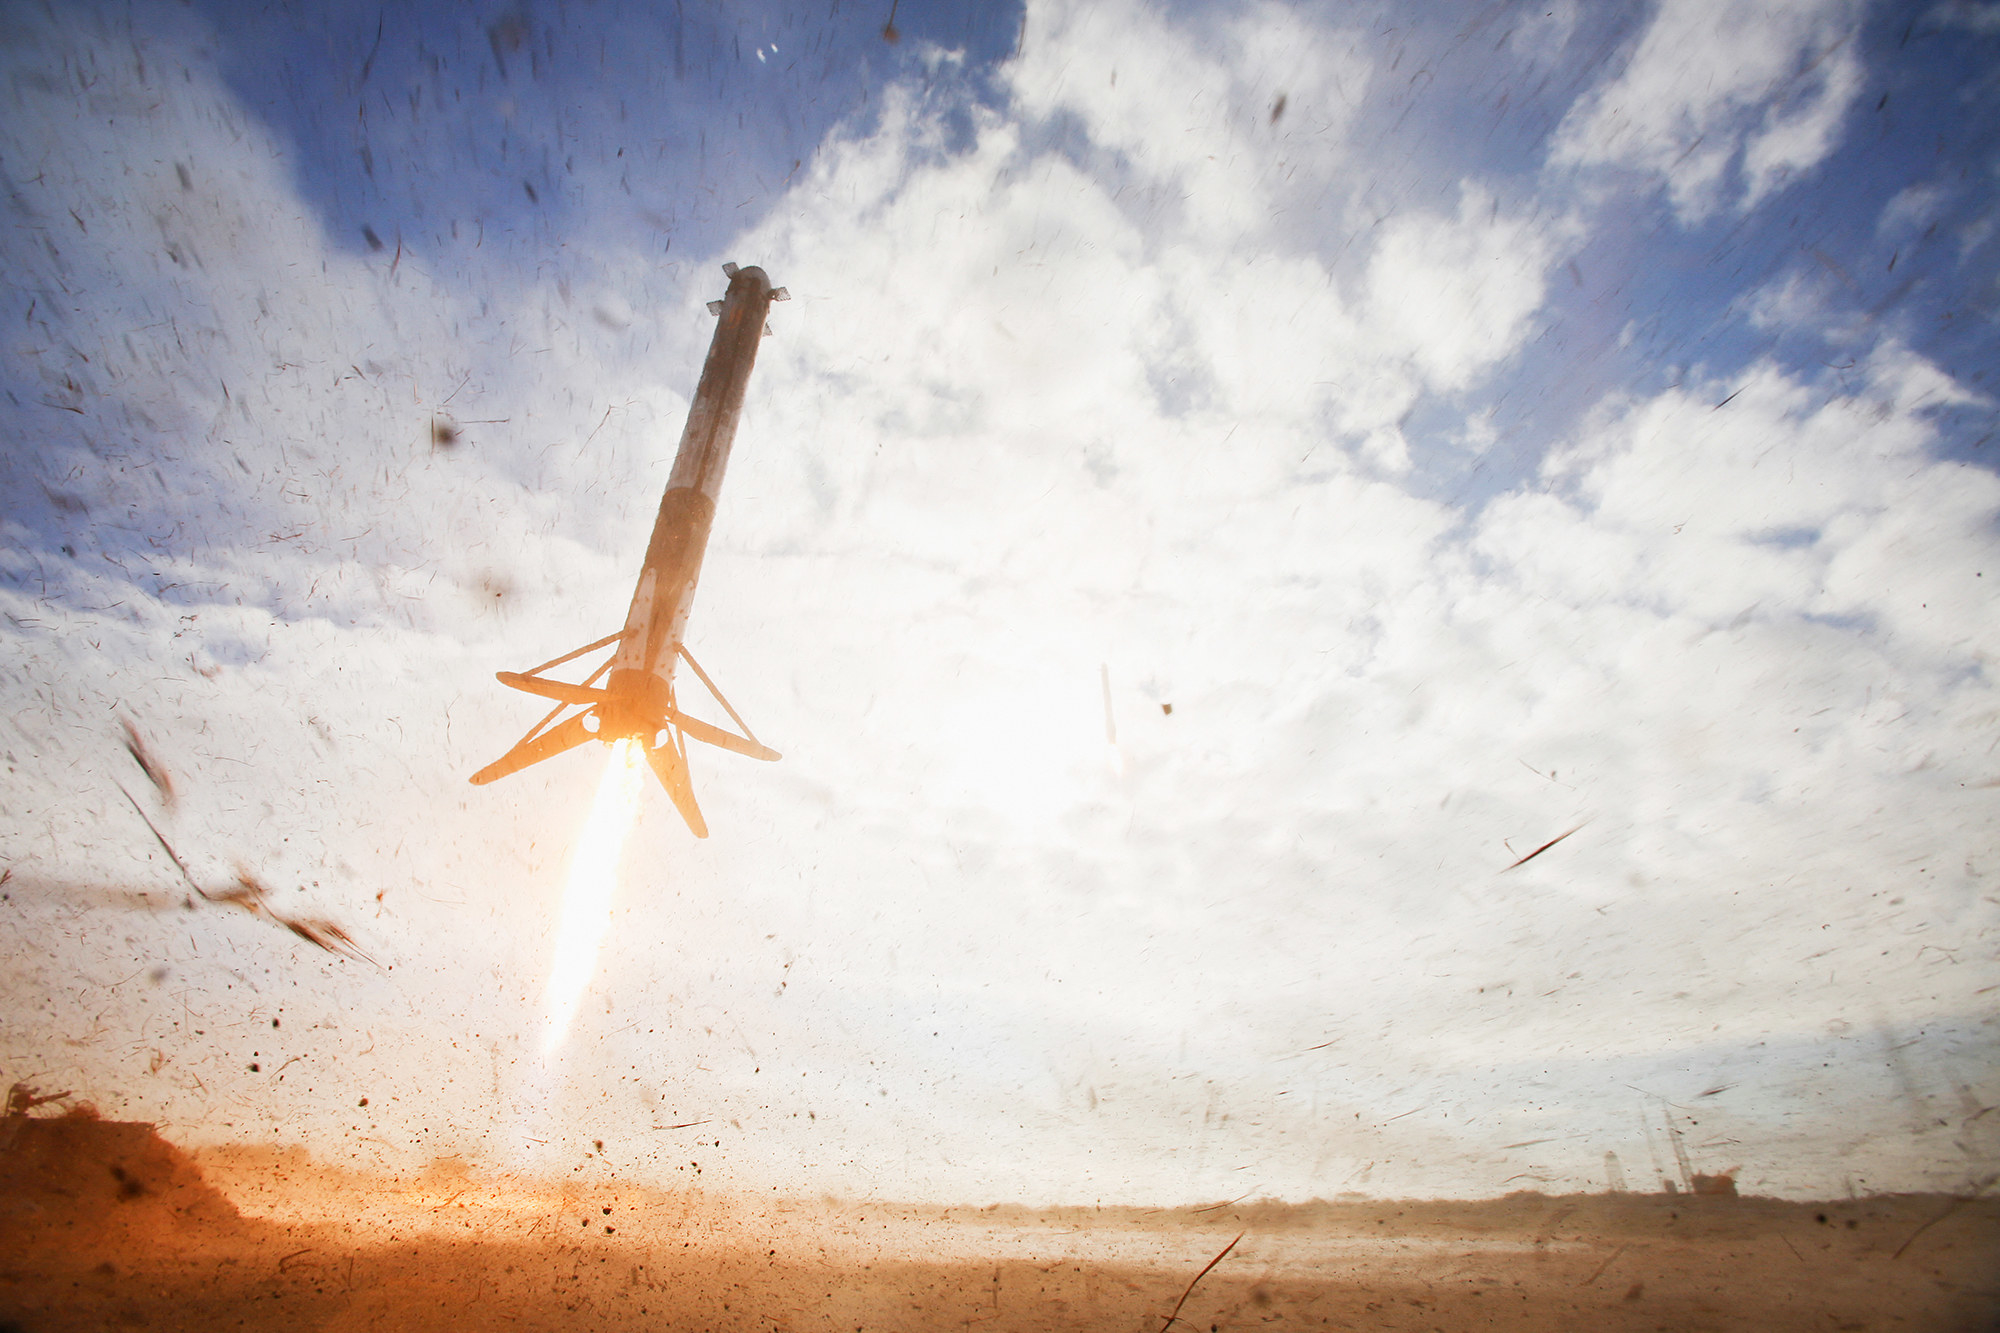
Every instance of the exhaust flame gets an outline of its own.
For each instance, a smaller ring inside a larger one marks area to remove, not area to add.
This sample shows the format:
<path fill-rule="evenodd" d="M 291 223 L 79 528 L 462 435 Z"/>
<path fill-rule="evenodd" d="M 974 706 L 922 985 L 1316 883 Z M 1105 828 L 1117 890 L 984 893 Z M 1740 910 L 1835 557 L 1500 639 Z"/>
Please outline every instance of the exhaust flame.
<path fill-rule="evenodd" d="M 1125 771 L 1123 756 L 1118 744 L 1108 666 L 1108 662 L 1100 667 L 1104 709 L 1107 765 L 1113 778 L 1123 778 Z"/>
<path fill-rule="evenodd" d="M 552 967 L 545 993 L 547 1019 L 542 1054 L 549 1057 L 563 1043 L 594 970 L 599 947 L 608 928 L 624 843 L 635 817 L 646 765 L 640 745 L 630 738 L 614 741 L 609 762 L 573 855 Z"/>

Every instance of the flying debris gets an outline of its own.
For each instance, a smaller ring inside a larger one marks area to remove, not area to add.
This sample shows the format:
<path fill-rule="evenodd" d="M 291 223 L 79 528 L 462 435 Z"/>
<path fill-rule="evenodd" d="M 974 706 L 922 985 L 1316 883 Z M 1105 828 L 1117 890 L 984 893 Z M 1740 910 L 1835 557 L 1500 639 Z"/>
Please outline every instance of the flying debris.
<path fill-rule="evenodd" d="M 204 889 L 194 878 L 186 864 L 130 792 L 114 780 L 114 784 L 133 807 L 190 889 L 206 902 L 237 907 L 284 927 L 302 939 L 330 953 L 379 966 L 374 959 L 362 950 L 350 934 L 335 922 L 322 918 L 293 917 L 274 908 L 268 903 L 269 890 L 246 869 L 238 867 L 236 886 L 215 892 Z"/>
<path fill-rule="evenodd" d="M 1514 869 L 1539 856 L 1581 829 L 1585 824 L 1578 824 L 1518 859 L 1505 868 L 1502 873 Z"/>
<path fill-rule="evenodd" d="M 65 1101 L 74 1095 L 68 1091 L 51 1094 L 40 1094 L 38 1089 L 26 1083 L 17 1081 L 11 1085 L 7 1097 L 5 1114 L 9 1117 L 22 1117 L 42 1105 Z"/>
<path fill-rule="evenodd" d="M 129 719 L 121 718 L 120 722 L 124 733 L 126 749 L 148 779 L 155 787 L 163 804 L 170 807 L 175 803 L 176 795 L 171 778 L 162 764 L 156 760 Z"/>
<path fill-rule="evenodd" d="M 202 892 L 207 901 L 241 907 L 252 915 L 262 917 L 286 928 L 300 938 L 328 952 L 379 966 L 374 959 L 364 952 L 346 930 L 329 919 L 289 916 L 269 904 L 269 890 L 246 869 L 238 867 L 236 886 L 216 893 Z"/>
<path fill-rule="evenodd" d="M 770 302 L 790 299 L 784 288 L 773 288 L 762 268 L 724 264 L 730 283 L 725 297 L 708 305 L 719 316 L 623 630 L 522 673 L 497 672 L 499 682 L 557 703 L 508 753 L 470 777 L 481 786 L 591 740 L 634 739 L 695 836 L 707 837 L 708 829 L 694 798 L 687 762 L 688 737 L 769 762 L 780 754 L 761 744 L 685 647 L 683 640 L 720 487 L 760 339 L 770 331 L 766 322 Z M 683 713 L 677 706 L 673 673 L 684 659 L 742 732 L 734 733 Z M 609 646 L 613 654 L 580 684 L 547 677 L 543 672 Z M 583 710 L 557 721 L 570 708 Z"/>

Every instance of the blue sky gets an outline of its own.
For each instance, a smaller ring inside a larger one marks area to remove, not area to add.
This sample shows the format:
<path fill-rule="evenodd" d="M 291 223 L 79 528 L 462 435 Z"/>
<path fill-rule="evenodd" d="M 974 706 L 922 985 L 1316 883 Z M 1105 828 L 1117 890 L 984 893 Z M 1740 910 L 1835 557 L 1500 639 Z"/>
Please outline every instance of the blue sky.
<path fill-rule="evenodd" d="M 724 15 L 681 7 L 595 7 L 584 22 L 451 6 L 305 13 L 252 6 L 210 6 L 227 86 L 286 139 L 297 185 L 336 239 L 358 252 L 401 243 L 436 268 L 478 273 L 486 226 L 505 239 L 499 263 L 548 263 L 567 237 L 587 234 L 608 196 L 574 180 L 616 172 L 624 222 L 655 231 L 660 248 L 707 253 L 759 219 L 835 127 L 873 123 L 872 99 L 901 77 L 944 89 L 930 109 L 961 130 L 966 105 L 1003 106 L 994 75 L 1025 30 L 1018 6 L 898 7 L 899 44 L 884 43 L 871 15 L 752 5 Z M 1987 200 L 1964 169 L 1993 152 L 1996 90 L 1976 42 L 1944 12 L 1874 5 L 1832 39 L 1859 52 L 1862 82 L 1844 102 L 1838 141 L 1786 189 L 1782 207 L 1750 219 L 1728 209 L 1676 227 L 1654 199 L 1635 193 L 1629 213 L 1591 237 L 1546 303 L 1560 334 L 1522 350 L 1514 421 L 1530 460 L 1580 412 L 1604 377 L 1631 384 L 1648 368 L 1664 383 L 1691 363 L 1730 365 L 1768 354 L 1796 372 L 1834 359 L 1826 346 L 1751 327 L 1738 306 L 1745 291 L 1797 274 L 1819 301 L 1890 320 L 1900 339 L 1967 383 L 1980 384 L 1997 352 L 1970 273 L 1992 272 L 1991 239 L 1967 239 Z M 1568 109 L 1645 26 L 1640 6 L 1575 14 L 1560 63 L 1528 81 L 1493 49 L 1533 26 L 1528 11 L 1501 5 L 1465 22 L 1457 6 L 1402 5 L 1351 10 L 1412 79 L 1371 106 L 1356 139 L 1371 160 L 1366 189 L 1383 212 L 1439 199 L 1467 174 L 1525 199 L 1541 188 L 1551 142 Z M 1606 305 L 1638 315 L 1645 333 L 1603 377 L 1574 375 L 1578 352 L 1599 351 L 1592 312 Z M 1814 94 L 1813 49 L 1759 100 L 1776 111 Z M 1945 432 L 1941 446 L 1972 458 L 1992 419 L 1974 412 Z M 1881 210 L 1903 190 L 1916 190 L 1897 236 L 1882 235 Z M 921 69 L 932 45 L 963 54 L 942 79 Z"/>
<path fill-rule="evenodd" d="M 73 1087 L 190 1140 L 285 1137 L 372 1166 L 457 1150 L 500 1168 L 619 1170 L 680 1179 L 688 1120 L 708 1119 L 703 1182 L 906 1197 L 1152 1200 L 1599 1187 L 1609 1150 L 1639 1179 L 1672 1114 L 1699 1128 L 1696 1162 L 1785 1195 L 1963 1185 L 1993 1162 L 1995 685 L 1995 135 L 2000 8 L 1837 1 L 1707 8 L 1651 6 L 932 5 L 816 7 L 150 7 L 7 13 L 5 430 L 0 686 L 8 706 L 6 1076 Z M 773 311 L 695 612 L 693 647 L 785 763 L 703 759 L 696 780 L 716 836 L 694 845 L 661 800 L 642 813 L 601 975 L 559 1068 L 534 1068 L 535 1003 L 566 859 L 600 763 L 582 754 L 483 790 L 463 784 L 533 718 L 490 679 L 604 634 L 622 613 L 728 261 L 762 263 L 796 298 Z M 292 910 L 339 921 L 381 965 L 331 959 L 247 913 L 181 907 L 185 893 L 116 784 L 132 789 L 205 884 L 251 870 Z M 166 805 L 126 754 L 123 717 L 177 778 Z"/>
<path fill-rule="evenodd" d="M 361 250 L 366 229 L 404 241 L 435 265 L 473 262 L 473 237 L 450 235 L 449 223 L 483 221 L 509 236 L 537 232 L 555 240 L 587 228 L 587 215 L 611 201 L 590 191 L 595 172 L 616 174 L 628 222 L 662 219 L 660 242 L 710 249 L 765 212 L 792 173 L 834 126 L 867 115 L 868 101 L 903 69 L 905 49 L 881 40 L 880 23 L 850 7 L 732 6 L 727 13 L 683 5 L 592 6 L 587 14 L 439 5 L 312 12 L 221 4 L 206 11 L 227 45 L 220 65 L 231 88 L 295 148 L 297 182 L 340 239 Z M 961 48 L 976 68 L 988 67 L 1012 50 L 1020 11 L 984 6 L 950 14 L 914 5 L 898 24 L 911 40 Z"/>

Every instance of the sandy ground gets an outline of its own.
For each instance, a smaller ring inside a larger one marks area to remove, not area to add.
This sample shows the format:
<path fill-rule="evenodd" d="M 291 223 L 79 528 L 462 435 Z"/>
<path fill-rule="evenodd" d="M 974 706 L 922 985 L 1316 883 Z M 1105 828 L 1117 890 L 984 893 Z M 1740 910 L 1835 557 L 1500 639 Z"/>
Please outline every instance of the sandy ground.
<path fill-rule="evenodd" d="M 553 1186 L 478 1177 L 449 1162 L 405 1181 L 326 1170 L 295 1152 L 238 1149 L 190 1159 L 141 1124 L 14 1117 L 0 1123 L 0 1333 L 113 1329 L 706 1330 L 1161 1329 L 1197 1273 L 1240 1235 L 1180 1306 L 1181 1333 L 1274 1326 L 1397 1330 L 2000 1329 L 2000 1203 L 1901 1195 L 1817 1204 L 1726 1198 L 1514 1195 L 1492 1201 L 1223 1206 L 1203 1210 L 936 1208 L 729 1197 L 621 1186 Z"/>

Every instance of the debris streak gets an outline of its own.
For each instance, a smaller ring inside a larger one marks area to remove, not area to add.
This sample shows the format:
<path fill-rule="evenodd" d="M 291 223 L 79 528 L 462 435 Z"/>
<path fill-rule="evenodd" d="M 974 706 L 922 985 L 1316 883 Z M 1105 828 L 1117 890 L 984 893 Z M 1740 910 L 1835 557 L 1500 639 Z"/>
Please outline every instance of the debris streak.
<path fill-rule="evenodd" d="M 1228 1255 L 1248 1232 L 1241 1232 L 1199 1271 L 1189 1283 L 1171 1313 L 1166 1317 L 1162 1325 L 1162 1333 L 1178 1320 L 1179 1312 L 1194 1289 L 1203 1278 Z"/>
<path fill-rule="evenodd" d="M 1538 847 L 1509 865 L 1505 870 L 1511 870 L 1532 860 L 1581 829 L 1583 825 L 1579 824 Z"/>

